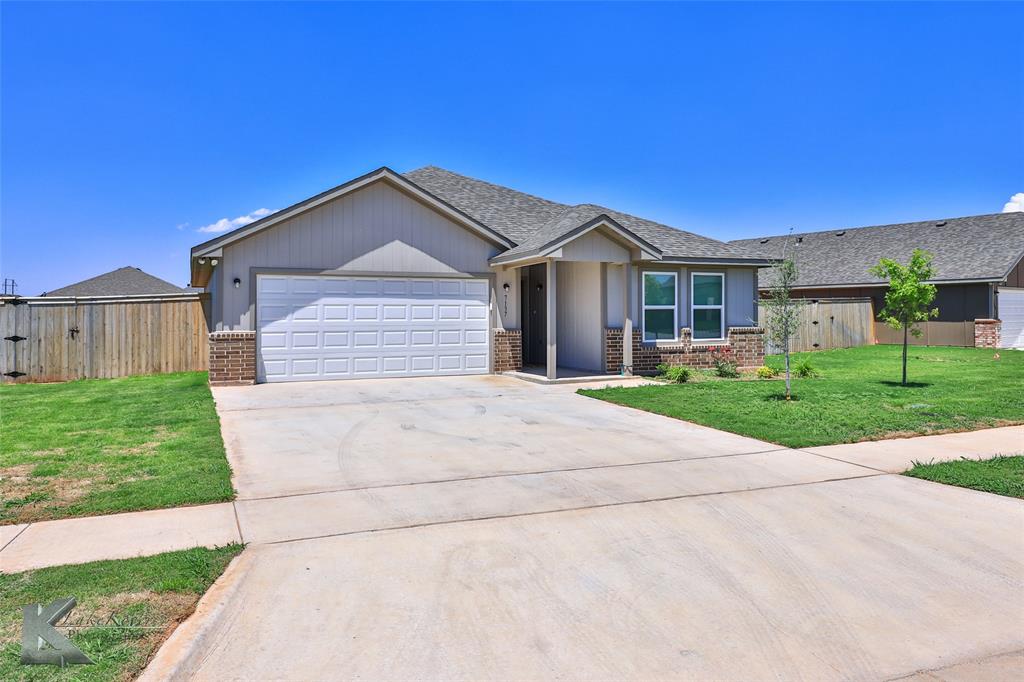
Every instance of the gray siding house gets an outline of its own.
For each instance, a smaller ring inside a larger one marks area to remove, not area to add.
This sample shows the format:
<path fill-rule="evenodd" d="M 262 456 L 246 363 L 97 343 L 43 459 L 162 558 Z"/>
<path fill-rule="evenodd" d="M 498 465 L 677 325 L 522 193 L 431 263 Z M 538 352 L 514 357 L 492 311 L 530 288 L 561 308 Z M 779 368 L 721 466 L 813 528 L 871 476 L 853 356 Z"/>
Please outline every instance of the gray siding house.
<path fill-rule="evenodd" d="M 402 175 L 384 167 L 192 248 L 191 283 L 210 292 L 212 383 L 240 383 L 488 373 L 519 370 L 527 363 L 551 380 L 564 368 L 597 374 L 652 371 L 659 362 L 708 366 L 716 353 L 732 353 L 742 365 L 759 365 L 763 358 L 762 333 L 756 328 L 757 270 L 769 262 L 745 246 L 729 244 L 592 204 L 567 206 L 431 166 Z"/>
<path fill-rule="evenodd" d="M 935 304 L 939 311 L 938 318 L 925 324 L 928 341 L 933 345 L 993 346 L 1024 349 L 1024 213 L 1003 213 L 888 225 L 838 229 L 793 234 L 789 241 L 800 271 L 796 295 L 813 299 L 852 297 L 871 297 L 875 314 L 883 308 L 886 283 L 868 272 L 883 256 L 906 262 L 916 247 L 932 253 L 937 293 Z M 780 258 L 787 235 L 775 235 L 731 242 L 770 258 Z M 888 329 L 876 324 L 876 335 L 880 341 L 892 342 L 897 338 Z M 761 272 L 760 286 L 765 291 L 769 285 L 769 272 Z"/>

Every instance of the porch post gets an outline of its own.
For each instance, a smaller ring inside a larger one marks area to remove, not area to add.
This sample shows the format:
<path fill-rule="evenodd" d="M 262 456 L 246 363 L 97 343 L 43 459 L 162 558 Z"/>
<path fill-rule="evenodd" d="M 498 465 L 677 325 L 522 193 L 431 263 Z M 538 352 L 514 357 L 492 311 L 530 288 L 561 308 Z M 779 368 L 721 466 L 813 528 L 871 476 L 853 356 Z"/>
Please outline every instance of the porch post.
<path fill-rule="evenodd" d="M 624 373 L 628 375 L 633 373 L 632 371 L 633 359 L 632 354 L 633 342 L 633 321 L 631 317 L 631 304 L 634 296 L 633 289 L 632 267 L 630 262 L 623 264 L 623 271 L 625 280 L 624 289 L 623 334 L 622 361 L 624 366 Z"/>
<path fill-rule="evenodd" d="M 546 338 L 547 342 L 546 365 L 546 375 L 549 380 L 556 379 L 557 358 L 556 297 L 556 261 L 549 258 L 546 262 L 546 280 L 545 284 L 546 294 Z"/>

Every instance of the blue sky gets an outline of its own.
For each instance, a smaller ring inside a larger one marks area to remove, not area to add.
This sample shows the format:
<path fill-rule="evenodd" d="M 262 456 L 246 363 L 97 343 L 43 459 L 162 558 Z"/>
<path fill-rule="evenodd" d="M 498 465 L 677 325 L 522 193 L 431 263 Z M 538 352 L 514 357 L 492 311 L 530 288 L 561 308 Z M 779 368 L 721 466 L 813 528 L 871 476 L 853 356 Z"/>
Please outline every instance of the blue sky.
<path fill-rule="evenodd" d="M 129 263 L 181 285 L 188 280 L 188 248 L 211 236 L 196 229 L 265 208 L 278 209 L 384 164 L 403 172 L 430 163 L 561 201 L 600 203 L 724 240 L 770 233 L 999 212 L 1024 181 L 1024 5 L 1002 4 L 447 4 L 4 4 L 2 11 L 2 102 L 0 106 L 0 276 L 18 279 L 21 294 L 37 294 Z"/>

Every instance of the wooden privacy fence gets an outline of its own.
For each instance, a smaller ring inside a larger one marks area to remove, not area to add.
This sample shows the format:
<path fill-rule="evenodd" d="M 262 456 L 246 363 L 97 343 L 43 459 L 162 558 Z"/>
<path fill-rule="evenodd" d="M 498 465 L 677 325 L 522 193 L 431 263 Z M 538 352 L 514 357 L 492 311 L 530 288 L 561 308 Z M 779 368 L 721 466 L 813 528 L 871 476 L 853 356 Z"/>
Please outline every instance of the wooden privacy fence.
<path fill-rule="evenodd" d="M 942 321 L 930 320 L 918 324 L 917 327 L 923 334 L 919 337 L 908 334 L 909 345 L 922 346 L 952 346 L 975 347 L 975 321 Z M 878 344 L 903 344 L 903 331 L 895 329 L 880 321 L 875 321 L 875 336 Z"/>
<path fill-rule="evenodd" d="M 874 344 L 874 327 L 872 302 L 870 298 L 832 298 L 830 299 L 799 299 L 806 302 L 800 310 L 801 318 L 800 328 L 791 342 L 791 351 L 801 351 L 824 350 Z M 765 325 L 765 307 L 762 301 L 759 305 L 759 324 Z M 769 344 L 766 352 L 773 353 L 781 352 Z"/>
<path fill-rule="evenodd" d="M 200 294 L 173 295 L 114 297 L 0 297 L 0 381 L 43 382 L 208 369 L 208 331 Z"/>

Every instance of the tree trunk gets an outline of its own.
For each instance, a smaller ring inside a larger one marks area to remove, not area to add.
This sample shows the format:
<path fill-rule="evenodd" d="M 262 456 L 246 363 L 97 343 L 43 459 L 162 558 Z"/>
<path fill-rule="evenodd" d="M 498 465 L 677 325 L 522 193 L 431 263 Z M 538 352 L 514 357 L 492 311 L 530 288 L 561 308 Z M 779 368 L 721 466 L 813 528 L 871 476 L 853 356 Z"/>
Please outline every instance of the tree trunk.
<path fill-rule="evenodd" d="M 905 320 L 904 328 L 904 332 L 902 356 L 902 385 L 907 386 L 907 364 L 908 342 L 908 328 Z"/>
<path fill-rule="evenodd" d="M 789 342 L 787 337 L 785 352 L 786 391 L 785 398 L 788 402 L 791 398 L 791 386 L 790 363 L 790 359 Z"/>

